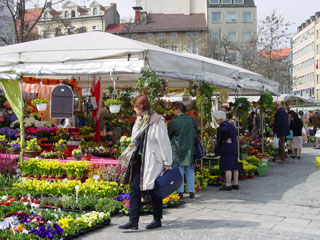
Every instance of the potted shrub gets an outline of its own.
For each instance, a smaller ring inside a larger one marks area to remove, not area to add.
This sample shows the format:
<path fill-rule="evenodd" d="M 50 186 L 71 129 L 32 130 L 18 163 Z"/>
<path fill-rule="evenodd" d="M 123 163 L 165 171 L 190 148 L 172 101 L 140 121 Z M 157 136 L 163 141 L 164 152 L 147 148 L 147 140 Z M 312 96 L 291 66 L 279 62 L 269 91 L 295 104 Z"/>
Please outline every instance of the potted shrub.
<path fill-rule="evenodd" d="M 120 110 L 120 108 L 123 103 L 121 100 L 117 99 L 108 99 L 104 101 L 105 106 L 108 107 L 109 107 L 110 112 L 113 113 L 118 113 Z"/>
<path fill-rule="evenodd" d="M 17 140 L 11 141 L 9 145 L 10 145 L 9 149 L 8 149 L 10 154 L 19 154 L 20 150 L 20 139 L 18 138 Z"/>
<path fill-rule="evenodd" d="M 38 111 L 45 111 L 48 103 L 49 103 L 49 100 L 41 98 L 36 98 L 38 99 L 34 99 L 31 103 L 37 107 Z"/>

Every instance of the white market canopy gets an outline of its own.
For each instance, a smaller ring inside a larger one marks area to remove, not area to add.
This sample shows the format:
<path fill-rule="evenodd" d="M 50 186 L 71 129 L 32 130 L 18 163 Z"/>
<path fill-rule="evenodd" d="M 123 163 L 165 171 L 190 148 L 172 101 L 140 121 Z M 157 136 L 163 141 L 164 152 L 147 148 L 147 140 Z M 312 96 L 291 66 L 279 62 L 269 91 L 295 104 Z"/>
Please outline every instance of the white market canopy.
<path fill-rule="evenodd" d="M 294 95 L 282 94 L 284 95 L 280 95 L 278 100 L 282 100 L 286 102 L 296 104 L 298 103 L 298 106 L 301 102 L 305 105 L 310 105 L 317 104 L 317 101 L 315 99 L 311 98 L 307 98 L 299 96 Z"/>
<path fill-rule="evenodd" d="M 67 78 L 74 77 L 79 87 L 91 86 L 90 82 L 93 76 L 102 77 L 104 87 L 113 85 L 111 78 L 117 81 L 117 86 L 127 86 L 135 84 L 136 79 L 141 75 L 141 70 L 148 66 L 155 71 L 158 76 L 167 78 L 169 81 L 169 87 L 189 87 L 189 80 L 205 81 L 213 84 L 216 86 L 236 90 L 251 90 L 257 92 L 261 92 L 266 91 L 274 94 L 278 94 L 278 83 L 265 79 L 260 75 L 232 65 L 208 58 L 193 54 L 179 53 L 152 45 L 107 33 L 101 32 L 90 32 L 28 42 L 2 47 L 0 47 L 0 79 L 16 79 L 16 75 L 50 77 Z"/>

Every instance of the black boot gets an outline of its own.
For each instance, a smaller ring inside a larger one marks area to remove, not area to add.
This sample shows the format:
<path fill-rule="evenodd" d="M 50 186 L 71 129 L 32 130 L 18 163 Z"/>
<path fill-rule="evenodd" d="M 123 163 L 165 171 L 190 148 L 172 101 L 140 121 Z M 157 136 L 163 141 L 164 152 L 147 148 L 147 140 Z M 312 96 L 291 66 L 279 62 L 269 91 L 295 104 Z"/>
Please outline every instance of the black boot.
<path fill-rule="evenodd" d="M 156 220 L 154 219 L 151 223 L 146 226 L 146 229 L 151 229 L 158 228 L 162 227 L 161 220 Z"/>
<path fill-rule="evenodd" d="M 138 223 L 134 223 L 129 221 L 128 222 L 124 224 L 119 226 L 119 229 L 125 229 L 138 230 Z"/>
<path fill-rule="evenodd" d="M 189 194 L 189 198 L 192 199 L 194 199 L 195 195 L 193 192 L 190 192 Z"/>

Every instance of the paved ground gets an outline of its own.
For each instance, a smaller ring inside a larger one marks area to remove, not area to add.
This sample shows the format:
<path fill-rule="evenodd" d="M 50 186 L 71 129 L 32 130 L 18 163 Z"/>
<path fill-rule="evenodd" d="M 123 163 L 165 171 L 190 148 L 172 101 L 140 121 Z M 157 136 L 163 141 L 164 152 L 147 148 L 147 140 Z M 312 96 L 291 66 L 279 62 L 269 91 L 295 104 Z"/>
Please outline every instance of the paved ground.
<path fill-rule="evenodd" d="M 111 226 L 92 233 L 81 238 L 87 240 L 110 239 L 168 239 L 172 240 L 177 239 L 262 239 L 320 239 L 320 168 L 315 167 L 315 156 L 320 155 L 320 151 L 307 146 L 303 151 L 302 160 L 287 159 L 284 163 L 272 162 L 267 177 L 258 177 L 240 181 L 240 191 L 222 192 L 216 187 L 209 186 L 208 188 L 197 193 L 195 200 L 183 199 L 186 203 L 177 209 L 166 209 L 164 212 L 163 227 L 155 230 L 145 230 L 145 225 L 152 221 L 152 216 L 142 216 L 139 225 L 139 231 L 125 231 L 117 229 L 118 225 L 126 222 L 129 217 L 121 216 L 112 218 Z"/>

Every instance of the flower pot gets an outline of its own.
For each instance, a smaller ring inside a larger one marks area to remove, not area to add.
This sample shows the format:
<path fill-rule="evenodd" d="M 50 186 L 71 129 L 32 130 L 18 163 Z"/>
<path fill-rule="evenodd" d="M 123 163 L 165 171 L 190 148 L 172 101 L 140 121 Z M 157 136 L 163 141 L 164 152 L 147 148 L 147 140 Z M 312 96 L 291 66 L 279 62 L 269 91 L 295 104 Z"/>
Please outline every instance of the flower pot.
<path fill-rule="evenodd" d="M 208 186 L 208 180 L 202 180 L 201 184 L 202 188 L 207 188 Z"/>
<path fill-rule="evenodd" d="M 9 153 L 7 154 L 18 155 L 20 154 L 20 149 L 15 149 L 17 150 L 10 150 L 6 151 Z"/>
<path fill-rule="evenodd" d="M 62 176 L 55 176 L 56 181 L 57 180 L 61 180 L 65 178 Z"/>
<path fill-rule="evenodd" d="M 113 105 L 109 106 L 109 109 L 111 113 L 119 113 L 121 105 Z"/>
<path fill-rule="evenodd" d="M 47 104 L 43 103 L 39 103 L 41 104 L 36 104 L 37 110 L 40 111 L 45 111 L 47 107 Z"/>
<path fill-rule="evenodd" d="M 81 154 L 80 156 L 76 155 L 75 154 L 74 159 L 80 161 L 81 159 Z"/>
<path fill-rule="evenodd" d="M 91 159 L 91 155 L 87 154 L 89 155 L 86 154 L 84 155 L 83 156 L 83 160 L 88 161 L 92 160 Z"/>
<path fill-rule="evenodd" d="M 241 153 L 240 156 L 240 160 L 246 160 L 247 159 L 247 155 L 249 154 L 245 153 Z"/>
<path fill-rule="evenodd" d="M 63 153 L 58 153 L 58 159 L 63 159 L 61 160 L 67 159 L 68 155 Z"/>
<path fill-rule="evenodd" d="M 25 151 L 24 153 L 24 157 L 33 158 L 34 158 L 40 155 L 40 151 Z"/>

